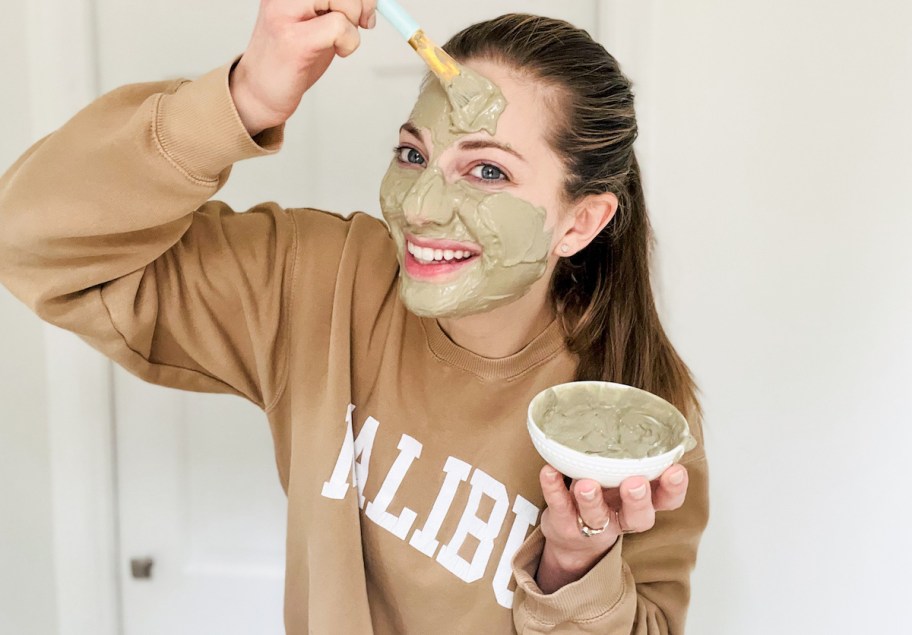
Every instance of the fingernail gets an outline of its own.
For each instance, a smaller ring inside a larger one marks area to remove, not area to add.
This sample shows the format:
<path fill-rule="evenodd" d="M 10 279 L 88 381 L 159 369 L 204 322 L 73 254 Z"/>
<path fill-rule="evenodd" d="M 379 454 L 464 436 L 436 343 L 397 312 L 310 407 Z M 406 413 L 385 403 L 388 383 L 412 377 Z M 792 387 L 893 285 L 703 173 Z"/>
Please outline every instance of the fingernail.
<path fill-rule="evenodd" d="M 669 482 L 673 485 L 679 485 L 684 482 L 685 475 L 683 470 L 676 470 L 669 478 Z"/>
<path fill-rule="evenodd" d="M 647 488 L 647 484 L 643 484 L 640 486 L 629 490 L 629 493 L 632 498 L 636 500 L 640 500 L 644 498 L 646 494 Z"/>
<path fill-rule="evenodd" d="M 593 500 L 595 497 L 596 491 L 593 487 L 593 489 L 584 489 L 580 490 L 580 495 L 587 500 Z"/>
<path fill-rule="evenodd" d="M 373 13 L 370 17 L 368 21 L 368 28 L 371 29 L 375 28 L 377 21 L 376 13 Z"/>
<path fill-rule="evenodd" d="M 546 477 L 551 480 L 556 480 L 560 475 L 560 474 L 556 469 L 549 467 L 546 471 Z"/>

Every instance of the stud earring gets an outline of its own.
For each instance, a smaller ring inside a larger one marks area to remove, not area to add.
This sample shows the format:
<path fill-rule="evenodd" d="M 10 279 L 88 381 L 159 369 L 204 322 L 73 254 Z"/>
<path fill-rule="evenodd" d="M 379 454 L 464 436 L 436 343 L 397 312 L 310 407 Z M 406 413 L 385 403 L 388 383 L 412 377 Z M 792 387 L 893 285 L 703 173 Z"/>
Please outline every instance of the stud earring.
<path fill-rule="evenodd" d="M 561 253 L 565 254 L 569 253 L 570 249 L 570 247 L 566 244 L 561 244 L 560 249 Z"/>

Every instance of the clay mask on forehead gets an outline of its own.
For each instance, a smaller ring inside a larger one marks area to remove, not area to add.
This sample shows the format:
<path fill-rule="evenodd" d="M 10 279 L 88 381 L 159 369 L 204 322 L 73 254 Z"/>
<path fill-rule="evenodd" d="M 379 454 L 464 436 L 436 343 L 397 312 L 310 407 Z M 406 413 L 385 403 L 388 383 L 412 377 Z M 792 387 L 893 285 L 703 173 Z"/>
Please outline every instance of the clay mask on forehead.
<path fill-rule="evenodd" d="M 432 317 L 458 317 L 486 311 L 515 300 L 525 294 L 546 270 L 551 234 L 545 230 L 546 213 L 544 209 L 504 191 L 491 192 L 461 179 L 448 183 L 434 158 L 422 167 L 404 167 L 394 158 L 381 184 L 380 199 L 382 210 L 396 244 L 400 267 L 400 296 L 407 307 L 417 315 Z M 426 82 L 410 117 L 412 124 L 430 131 L 434 157 L 466 135 L 483 130 L 494 135 L 498 118 L 507 104 L 499 88 L 484 77 L 463 66 L 460 77 L 447 86 L 434 79 Z M 441 281 L 412 278 L 406 270 L 406 233 L 421 238 L 475 243 L 482 253 Z"/>

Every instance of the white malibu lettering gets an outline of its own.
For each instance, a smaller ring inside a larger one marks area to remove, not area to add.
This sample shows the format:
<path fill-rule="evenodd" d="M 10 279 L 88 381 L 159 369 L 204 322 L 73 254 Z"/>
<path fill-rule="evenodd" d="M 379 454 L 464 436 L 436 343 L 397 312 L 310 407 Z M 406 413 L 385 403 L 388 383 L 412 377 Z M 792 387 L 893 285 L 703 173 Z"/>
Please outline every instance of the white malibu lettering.
<path fill-rule="evenodd" d="M 387 511 L 411 465 L 421 454 L 422 444 L 407 434 L 403 434 L 397 447 L 401 452 L 391 467 L 374 500 L 368 503 L 365 512 L 370 519 L 399 538 L 404 540 L 417 516 L 416 512 L 404 506 L 398 518 Z"/>
<path fill-rule="evenodd" d="M 468 583 L 476 581 L 483 576 L 494 545 L 494 541 L 500 532 L 509 504 L 508 494 L 504 485 L 476 467 L 472 475 L 471 482 L 472 489 L 458 526 L 451 541 L 441 549 L 437 557 L 437 561 L 459 578 Z M 460 556 L 459 552 L 469 534 L 480 541 L 470 563 Z M 495 502 L 489 517 L 486 521 L 480 519 L 477 515 L 482 496 L 488 496 Z"/>
<path fill-rule="evenodd" d="M 446 475 L 431 511 L 423 528 L 415 531 L 412 535 L 409 544 L 426 555 L 432 558 L 439 544 L 437 535 L 455 497 L 459 484 L 467 479 L 472 468 L 469 464 L 450 456 L 447 460 L 443 469 Z"/>
<path fill-rule="evenodd" d="M 512 573 L 511 560 L 524 541 L 529 527 L 533 527 L 538 519 L 539 510 L 534 504 L 517 494 L 512 510 L 516 516 L 506 542 L 494 577 L 492 581 L 493 590 L 498 603 L 505 608 L 512 608 L 514 592 L 509 589 Z"/>
<path fill-rule="evenodd" d="M 321 493 L 324 497 L 332 499 L 343 499 L 349 487 L 348 476 L 350 472 L 354 483 L 354 450 L 353 437 L 352 414 L 355 407 L 352 403 L 348 405 L 346 417 L 346 433 L 333 471 L 329 481 L 324 482 Z"/>
<path fill-rule="evenodd" d="M 445 477 L 424 526 L 413 531 L 409 544 L 420 552 L 432 558 L 440 545 L 438 535 L 443 523 L 450 511 L 460 484 L 466 481 L 471 473 L 471 491 L 457 527 L 449 543 L 440 548 L 435 560 L 457 577 L 467 583 L 475 582 L 484 576 L 492 554 L 495 541 L 501 532 L 509 506 L 509 496 L 504 485 L 483 471 L 449 455 L 443 468 Z M 417 513 L 405 506 L 397 517 L 388 511 L 411 466 L 421 455 L 423 444 L 406 434 L 402 434 L 398 446 L 399 454 L 389 470 L 375 498 L 365 506 L 364 488 L 369 476 L 370 461 L 380 422 L 369 415 L 356 438 L 353 433 L 353 404 L 349 404 L 346 414 L 346 432 L 330 479 L 324 482 L 321 493 L 326 498 L 343 500 L 351 487 L 357 487 L 359 506 L 372 521 L 403 541 L 417 519 Z M 515 593 L 509 589 L 512 578 L 512 558 L 526 538 L 529 528 L 535 526 L 541 510 L 518 494 L 511 509 L 515 516 L 491 583 L 498 605 L 511 609 Z M 470 562 L 458 554 L 470 535 L 479 541 Z M 487 521 L 477 517 L 483 495 L 489 497 L 494 503 Z"/>

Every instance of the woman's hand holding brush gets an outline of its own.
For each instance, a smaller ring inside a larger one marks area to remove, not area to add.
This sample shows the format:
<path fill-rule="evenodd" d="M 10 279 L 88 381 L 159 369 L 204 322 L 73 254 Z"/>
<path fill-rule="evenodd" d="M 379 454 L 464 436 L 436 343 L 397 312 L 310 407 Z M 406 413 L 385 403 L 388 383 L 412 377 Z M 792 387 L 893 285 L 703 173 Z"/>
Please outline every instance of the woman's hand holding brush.
<path fill-rule="evenodd" d="M 335 56 L 346 57 L 355 51 L 361 42 L 358 28 L 373 28 L 376 23 L 376 0 L 261 0 L 258 17 L 248 47 L 232 72 L 230 83 L 231 94 L 241 119 L 251 136 L 271 127 L 284 123 L 296 110 L 304 93 L 321 77 Z"/>

